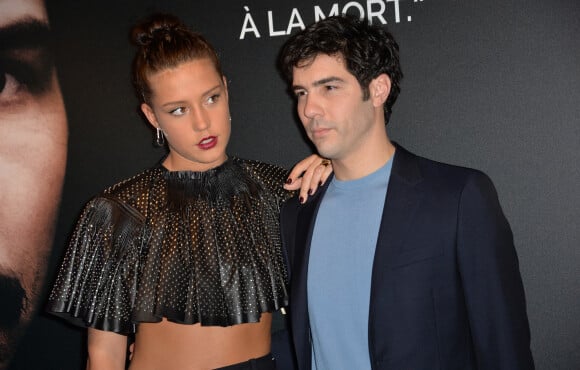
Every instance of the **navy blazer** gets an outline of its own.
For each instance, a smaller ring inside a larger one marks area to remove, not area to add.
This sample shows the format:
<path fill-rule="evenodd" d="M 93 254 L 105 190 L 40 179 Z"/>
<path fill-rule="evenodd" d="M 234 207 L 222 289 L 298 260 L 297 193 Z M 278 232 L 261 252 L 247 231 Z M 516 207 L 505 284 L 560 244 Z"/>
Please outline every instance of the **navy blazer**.
<path fill-rule="evenodd" d="M 511 231 L 500 206 L 494 186 L 486 175 L 478 171 L 440 163 L 416 156 L 397 145 L 382 217 L 373 265 L 368 330 L 369 353 L 372 369 L 413 370 L 534 369 L 530 346 L 530 337 L 524 293 Z M 281 214 L 281 228 L 291 274 L 290 295 L 290 317 L 292 337 L 299 370 L 311 370 L 311 346 L 306 285 L 310 245 L 314 223 L 319 204 L 326 190 L 325 186 L 303 205 L 293 198 L 285 204 Z"/>

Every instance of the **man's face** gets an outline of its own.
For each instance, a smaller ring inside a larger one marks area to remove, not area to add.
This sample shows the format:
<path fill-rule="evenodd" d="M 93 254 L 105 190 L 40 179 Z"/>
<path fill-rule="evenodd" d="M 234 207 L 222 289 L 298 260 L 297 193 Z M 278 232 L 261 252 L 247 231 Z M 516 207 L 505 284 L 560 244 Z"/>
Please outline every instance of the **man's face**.
<path fill-rule="evenodd" d="M 43 281 L 47 259 L 52 242 L 53 230 L 65 169 L 67 136 L 66 117 L 49 46 L 48 23 L 44 2 L 40 0 L 0 0 L 0 137 L 2 141 L 0 147 L 0 293 L 1 301 L 0 307 L 0 369 L 5 368 L 19 337 L 34 311 Z"/>
<path fill-rule="evenodd" d="M 371 99 L 363 100 L 363 92 L 357 80 L 345 67 L 343 59 L 339 56 L 332 56 L 320 54 L 310 63 L 293 68 L 293 90 L 297 98 L 297 106 L 298 114 L 309 138 L 315 145 L 320 155 L 335 161 L 358 160 L 367 143 L 371 142 L 372 136 L 376 127 L 376 112 Z"/>

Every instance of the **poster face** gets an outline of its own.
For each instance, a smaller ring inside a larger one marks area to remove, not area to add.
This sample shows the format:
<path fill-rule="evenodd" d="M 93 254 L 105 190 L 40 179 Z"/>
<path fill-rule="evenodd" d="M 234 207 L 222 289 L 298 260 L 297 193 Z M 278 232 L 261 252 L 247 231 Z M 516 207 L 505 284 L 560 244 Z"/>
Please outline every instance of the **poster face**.
<path fill-rule="evenodd" d="M 0 308 L 0 368 L 4 368 L 20 337 L 31 319 L 38 303 L 48 261 L 66 161 L 67 127 L 65 110 L 55 70 L 48 18 L 43 1 L 35 0 L 1 0 L 0 5 L 0 136 L 2 140 L 0 147 L 0 257 L 0 294 L 2 301 Z"/>

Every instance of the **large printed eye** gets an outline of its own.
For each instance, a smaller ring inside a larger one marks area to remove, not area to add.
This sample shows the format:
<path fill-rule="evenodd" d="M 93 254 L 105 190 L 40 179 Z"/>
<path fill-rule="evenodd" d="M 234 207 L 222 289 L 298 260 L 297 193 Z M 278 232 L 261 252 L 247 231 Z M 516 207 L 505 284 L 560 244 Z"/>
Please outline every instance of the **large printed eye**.
<path fill-rule="evenodd" d="M 54 69 L 54 59 L 50 31 L 45 21 L 34 20 L 25 20 L 0 28 L 0 108 L 20 108 L 30 103 L 51 89 Z"/>
<path fill-rule="evenodd" d="M 4 67 L 0 64 L 0 106 L 4 106 L 11 105 L 21 102 L 23 93 L 26 93 L 26 86 L 23 82 L 19 81 L 19 78 L 9 71 Z"/>
<path fill-rule="evenodd" d="M 15 77 L 11 75 L 0 69 L 0 101 L 4 102 L 17 93 L 21 85 L 16 79 Z"/>
<path fill-rule="evenodd" d="M 13 52 L 8 55 L 0 54 L 0 107 L 18 106 L 26 104 L 29 100 L 47 91 L 50 85 L 52 68 L 51 65 L 47 65 L 37 59 L 31 61 L 30 53 L 17 53 Z M 39 54 L 35 52 L 34 55 Z"/>

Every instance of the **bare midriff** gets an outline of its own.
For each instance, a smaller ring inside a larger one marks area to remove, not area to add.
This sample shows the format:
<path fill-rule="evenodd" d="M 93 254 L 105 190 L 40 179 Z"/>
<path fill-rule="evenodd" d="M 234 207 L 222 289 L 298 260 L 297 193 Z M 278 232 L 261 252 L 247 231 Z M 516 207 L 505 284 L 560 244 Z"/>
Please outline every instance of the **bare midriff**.
<path fill-rule="evenodd" d="M 261 315 L 261 322 L 241 324 L 227 327 L 177 324 L 164 319 L 158 323 L 143 323 L 139 324 L 135 339 L 135 346 L 129 370 L 157 370 L 176 369 L 191 370 L 213 369 L 237 363 L 264 356 L 270 352 L 270 332 L 272 316 L 269 312 Z"/>

